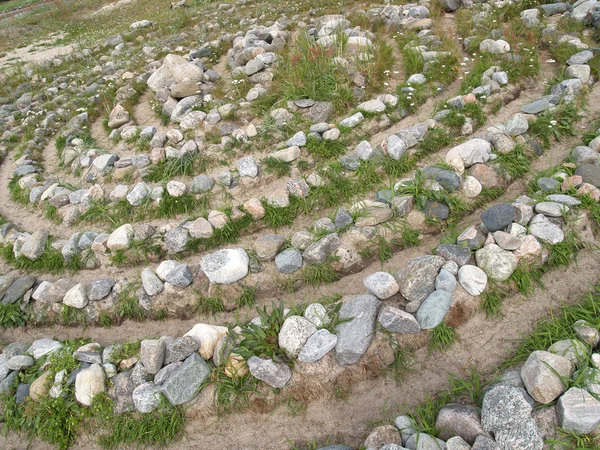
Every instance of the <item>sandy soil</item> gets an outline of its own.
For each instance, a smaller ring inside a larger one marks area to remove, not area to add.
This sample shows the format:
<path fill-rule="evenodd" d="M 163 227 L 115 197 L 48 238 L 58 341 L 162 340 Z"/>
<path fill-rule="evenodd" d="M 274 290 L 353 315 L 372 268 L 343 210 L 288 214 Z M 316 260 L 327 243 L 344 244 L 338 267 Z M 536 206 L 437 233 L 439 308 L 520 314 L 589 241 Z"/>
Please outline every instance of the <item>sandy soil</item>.
<path fill-rule="evenodd" d="M 309 404 L 304 414 L 293 418 L 284 405 L 269 414 L 251 411 L 218 419 L 195 419 L 193 408 L 189 411 L 190 419 L 186 422 L 185 435 L 181 441 L 163 448 L 189 450 L 203 448 L 256 450 L 289 448 L 291 442 L 301 445 L 313 439 L 323 444 L 328 438 L 354 446 L 360 446 L 371 428 L 370 421 L 390 418 L 424 400 L 426 395 L 432 395 L 448 387 L 448 375 L 453 374 L 467 377 L 470 367 L 476 367 L 486 375 L 493 374 L 497 366 L 510 355 L 521 337 L 532 331 L 539 320 L 549 316 L 551 309 L 566 304 L 575 304 L 600 278 L 600 267 L 597 263 L 597 253 L 584 249 L 574 263 L 558 276 L 555 271 L 544 276 L 545 289 L 537 289 L 528 300 L 518 295 L 507 299 L 503 306 L 504 317 L 496 320 L 487 320 L 483 312 L 476 312 L 465 325 L 458 327 L 459 340 L 444 353 L 438 353 L 428 356 L 425 347 L 415 353 L 415 362 L 403 382 L 398 383 L 387 377 L 357 382 L 353 385 L 351 395 L 346 400 L 339 400 L 326 396 Z M 29 443 L 10 433 L 8 437 L 0 436 L 0 445 L 8 450 L 45 449 L 52 448 L 38 441 Z M 91 450 L 99 449 L 93 436 L 82 436 L 73 448 Z M 142 325 L 165 333 L 165 323 L 146 324 Z M 114 339 L 114 330 L 101 330 L 105 337 L 99 341 Z M 177 322 L 170 321 L 170 329 L 176 330 Z M 25 337 L 17 334 L 9 338 L 13 340 Z M 121 326 L 119 334 L 127 328 Z"/>
<path fill-rule="evenodd" d="M 24 47 L 18 48 L 6 53 L 0 60 L 0 66 L 5 64 L 8 65 L 19 61 L 23 61 L 36 64 L 40 64 L 61 56 L 70 54 L 74 51 L 75 45 L 73 44 L 53 46 L 57 39 L 62 37 L 61 32 L 40 41 L 35 42 Z"/>

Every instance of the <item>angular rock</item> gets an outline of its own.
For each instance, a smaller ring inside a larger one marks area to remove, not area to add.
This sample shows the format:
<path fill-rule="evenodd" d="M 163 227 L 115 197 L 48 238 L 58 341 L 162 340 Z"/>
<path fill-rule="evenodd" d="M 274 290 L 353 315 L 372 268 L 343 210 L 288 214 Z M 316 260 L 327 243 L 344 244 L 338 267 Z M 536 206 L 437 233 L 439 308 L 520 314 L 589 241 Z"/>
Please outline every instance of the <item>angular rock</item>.
<path fill-rule="evenodd" d="M 303 346 L 298 355 L 298 361 L 305 363 L 313 363 L 319 361 L 328 353 L 335 348 L 338 339 L 336 335 L 331 333 L 325 329 L 320 329 L 311 335 Z"/>
<path fill-rule="evenodd" d="M 568 359 L 545 351 L 533 351 L 521 369 L 521 376 L 528 392 L 531 397 L 542 404 L 546 404 L 552 402 L 566 390 L 566 388 L 560 377 L 569 377 L 573 370 L 573 365 Z"/>
<path fill-rule="evenodd" d="M 563 395 L 559 399 L 556 406 L 560 427 L 567 431 L 579 434 L 590 434 L 597 430 L 600 423 L 600 402 L 589 393 L 581 388 L 576 387 L 572 387 Z"/>
<path fill-rule="evenodd" d="M 309 337 L 317 331 L 316 326 L 311 322 L 305 318 L 300 316 L 288 316 L 285 320 L 279 332 L 278 341 L 279 347 L 283 349 L 286 354 L 290 357 L 297 357 Z"/>
<path fill-rule="evenodd" d="M 285 363 L 277 363 L 270 359 L 264 359 L 254 356 L 248 359 L 248 367 L 251 374 L 256 378 L 275 388 L 282 388 L 288 383 L 292 375 L 291 369 Z"/>
<path fill-rule="evenodd" d="M 394 333 L 406 333 L 415 334 L 421 332 L 421 327 L 413 315 L 392 306 L 385 306 L 381 311 L 378 319 L 381 326 Z"/>
<path fill-rule="evenodd" d="M 438 412 L 435 427 L 439 432 L 440 439 L 446 440 L 454 436 L 459 436 L 471 445 L 479 435 L 484 435 L 488 434 L 483 429 L 481 425 L 480 412 L 478 408 L 474 406 L 451 403 L 446 405 Z"/>
<path fill-rule="evenodd" d="M 380 302 L 375 296 L 369 295 L 358 295 L 343 304 L 339 312 L 339 320 L 352 319 L 338 325 L 336 329 L 336 333 L 338 337 L 338 341 L 335 348 L 337 362 L 343 365 L 353 364 L 359 361 L 362 356 L 368 349 L 373 338 Z"/>
<path fill-rule="evenodd" d="M 195 398 L 199 392 L 199 389 L 210 374 L 211 370 L 207 363 L 198 354 L 194 353 L 185 360 L 181 366 L 179 366 L 161 386 L 161 391 L 172 405 L 180 405 L 188 402 Z"/>

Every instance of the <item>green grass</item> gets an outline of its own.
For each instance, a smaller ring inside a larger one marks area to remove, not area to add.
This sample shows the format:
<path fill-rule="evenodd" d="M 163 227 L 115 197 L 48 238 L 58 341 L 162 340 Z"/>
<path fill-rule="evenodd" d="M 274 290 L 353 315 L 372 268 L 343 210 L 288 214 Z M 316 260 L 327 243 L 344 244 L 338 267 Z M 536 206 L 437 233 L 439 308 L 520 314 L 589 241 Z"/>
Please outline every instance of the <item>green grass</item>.
<path fill-rule="evenodd" d="M 428 346 L 428 350 L 430 353 L 434 351 L 444 351 L 454 343 L 457 339 L 458 335 L 455 329 L 445 323 L 441 323 L 431 331 L 430 340 Z"/>
<path fill-rule="evenodd" d="M 326 160 L 332 159 L 342 155 L 346 152 L 346 146 L 344 141 L 339 139 L 337 140 L 329 140 L 319 139 L 309 136 L 305 147 L 308 153 L 319 159 Z"/>
<path fill-rule="evenodd" d="M 434 128 L 429 130 L 422 141 L 418 144 L 415 156 L 416 159 L 420 159 L 426 156 L 437 152 L 443 148 L 451 145 L 454 140 L 451 134 L 443 128 Z"/>
<path fill-rule="evenodd" d="M 120 319 L 124 319 L 136 321 L 142 321 L 146 316 L 146 312 L 140 305 L 135 293 L 135 287 L 130 287 L 123 292 L 119 297 L 116 310 L 116 314 Z"/>
<path fill-rule="evenodd" d="M 510 279 L 514 282 L 517 289 L 520 293 L 526 296 L 532 294 L 536 286 L 543 287 L 542 279 L 543 271 L 541 268 L 531 266 L 519 265 L 511 275 Z"/>
<path fill-rule="evenodd" d="M 42 0 L 8 0 L 10 1 L 6 1 L 0 2 L 0 12 L 12 10 L 13 9 L 31 5 L 37 3 L 38 3 Z"/>
<path fill-rule="evenodd" d="M 243 290 L 240 296 L 236 300 L 236 304 L 238 308 L 249 307 L 254 306 L 257 300 L 256 288 L 249 286 L 244 286 Z"/>
<path fill-rule="evenodd" d="M 274 85 L 274 91 L 280 94 L 281 101 L 308 98 L 318 101 L 327 101 L 333 103 L 337 111 L 342 111 L 354 100 L 348 72 L 333 60 L 339 50 L 343 47 L 343 43 L 334 47 L 323 47 L 314 44 L 314 40 L 306 34 L 301 34 L 288 53 L 282 56 L 275 72 Z M 342 40 L 341 33 L 337 39 Z"/>
<path fill-rule="evenodd" d="M 278 178 L 289 175 L 291 171 L 291 165 L 288 163 L 273 157 L 267 157 L 261 161 L 263 169 L 266 173 L 273 174 Z"/>
<path fill-rule="evenodd" d="M 0 303 L 0 328 L 13 328 L 22 326 L 26 324 L 26 319 L 20 307 L 20 302 L 6 305 Z"/>
<path fill-rule="evenodd" d="M 517 145 L 512 151 L 506 154 L 499 155 L 496 161 L 502 168 L 505 171 L 509 174 L 512 179 L 516 179 L 520 178 L 525 174 L 529 172 L 531 167 L 531 163 L 530 159 L 525 152 L 525 150 L 522 145 Z"/>
<path fill-rule="evenodd" d="M 212 384 L 215 386 L 214 401 L 219 415 L 243 411 L 249 406 L 250 400 L 250 396 L 256 392 L 258 380 L 248 373 L 243 376 L 235 375 L 231 377 L 226 374 L 223 368 L 215 368 L 212 372 L 209 380 L 207 384 Z"/>
<path fill-rule="evenodd" d="M 247 360 L 254 355 L 263 358 L 270 358 L 278 362 L 292 363 L 278 343 L 278 336 L 285 319 L 283 300 L 277 305 L 273 304 L 271 312 L 268 312 L 266 307 L 256 309 L 261 320 L 261 326 L 250 323 L 243 326 L 240 335 L 241 341 L 235 352 Z M 290 315 L 302 314 L 293 306 Z"/>
<path fill-rule="evenodd" d="M 563 136 L 571 136 L 575 134 L 574 125 L 581 117 L 577 106 L 572 104 L 560 105 L 555 111 L 549 112 L 545 112 L 537 116 L 537 120 L 529 124 L 529 134 L 534 137 L 540 140 L 543 147 L 547 149 L 550 145 L 552 140 L 560 141 Z"/>
<path fill-rule="evenodd" d="M 340 279 L 341 275 L 332 268 L 330 264 L 327 262 L 322 264 L 309 264 L 301 271 L 301 278 L 303 282 L 312 286 L 318 286 L 322 284 L 331 283 Z"/>
<path fill-rule="evenodd" d="M 174 158 L 164 159 L 155 164 L 153 164 L 148 172 L 144 177 L 144 181 L 159 183 L 169 181 L 176 178 L 187 176 L 192 176 L 205 173 L 209 166 L 209 162 L 207 158 L 194 155 L 186 155 L 179 158 Z"/>
<path fill-rule="evenodd" d="M 223 301 L 219 296 L 215 296 L 207 297 L 199 293 L 197 296 L 195 311 L 201 314 L 214 316 L 218 313 L 225 311 L 225 307 Z"/>
<path fill-rule="evenodd" d="M 21 255 L 15 259 L 12 245 L 7 244 L 0 247 L 0 256 L 5 262 L 18 269 L 36 272 L 41 272 L 55 274 L 61 274 L 67 270 L 74 271 L 78 270 L 80 261 L 79 257 L 75 257 L 68 263 L 66 263 L 60 251 L 52 247 L 51 242 L 48 240 L 44 251 L 38 259 L 33 261 Z"/>
<path fill-rule="evenodd" d="M 494 317 L 502 317 L 502 311 L 501 307 L 504 300 L 508 295 L 507 291 L 503 290 L 496 284 L 490 283 L 485 291 L 481 295 L 481 307 L 485 312 L 487 318 Z"/>
<path fill-rule="evenodd" d="M 509 367 L 519 363 L 527 359 L 532 352 L 538 350 L 545 350 L 558 340 L 577 338 L 573 329 L 573 324 L 579 320 L 584 320 L 588 322 L 595 328 L 600 328 L 600 285 L 595 285 L 590 293 L 585 294 L 579 303 L 557 309 L 551 309 L 549 318 L 538 321 L 536 328 L 531 334 L 524 338 L 515 351 L 502 365 L 504 367 Z"/>
<path fill-rule="evenodd" d="M 155 446 L 162 447 L 176 440 L 182 435 L 185 419 L 184 410 L 180 407 L 173 406 L 163 397 L 158 408 L 150 413 L 144 414 L 134 413 L 112 414 L 112 401 L 104 396 L 107 406 L 102 406 L 100 410 L 106 412 L 100 418 L 101 427 L 109 433 L 100 436 L 98 440 L 103 448 L 109 450 L 123 448 L 124 445 L 131 446 Z"/>

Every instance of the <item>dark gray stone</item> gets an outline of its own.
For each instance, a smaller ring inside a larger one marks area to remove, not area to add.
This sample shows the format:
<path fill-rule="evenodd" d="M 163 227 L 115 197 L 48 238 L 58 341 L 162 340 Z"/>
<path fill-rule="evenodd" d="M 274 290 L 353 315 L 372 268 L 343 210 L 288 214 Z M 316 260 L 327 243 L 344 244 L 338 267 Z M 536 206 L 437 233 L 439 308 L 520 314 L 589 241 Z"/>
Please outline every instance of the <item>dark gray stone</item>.
<path fill-rule="evenodd" d="M 449 207 L 445 204 L 440 202 L 434 201 L 428 199 L 425 204 L 424 210 L 423 211 L 426 216 L 437 219 L 441 220 L 445 220 L 448 218 L 450 211 Z"/>
<path fill-rule="evenodd" d="M 515 219 L 515 214 L 516 214 L 514 206 L 508 203 L 503 203 L 490 207 L 481 214 L 482 221 L 486 229 L 490 232 L 500 231 L 512 223 Z"/>
<path fill-rule="evenodd" d="M 437 181 L 444 189 L 450 192 L 455 192 L 459 188 L 460 184 L 460 178 L 458 174 L 452 170 L 444 169 L 438 167 L 432 166 L 427 166 L 422 171 L 426 176 L 429 179 Z"/>
<path fill-rule="evenodd" d="M 184 360 L 199 349 L 199 346 L 196 340 L 190 336 L 183 336 L 167 343 L 165 351 L 164 365 Z"/>
<path fill-rule="evenodd" d="M 2 304 L 6 305 L 15 303 L 16 302 L 23 297 L 28 290 L 31 289 L 36 281 L 36 277 L 28 275 L 22 275 L 15 279 L 8 289 L 6 291 L 2 300 Z"/>
<path fill-rule="evenodd" d="M 460 266 L 462 266 L 469 263 L 471 257 L 471 253 L 469 249 L 464 246 L 457 245 L 451 244 L 442 244 L 436 248 L 436 254 L 448 260 L 454 261 Z"/>

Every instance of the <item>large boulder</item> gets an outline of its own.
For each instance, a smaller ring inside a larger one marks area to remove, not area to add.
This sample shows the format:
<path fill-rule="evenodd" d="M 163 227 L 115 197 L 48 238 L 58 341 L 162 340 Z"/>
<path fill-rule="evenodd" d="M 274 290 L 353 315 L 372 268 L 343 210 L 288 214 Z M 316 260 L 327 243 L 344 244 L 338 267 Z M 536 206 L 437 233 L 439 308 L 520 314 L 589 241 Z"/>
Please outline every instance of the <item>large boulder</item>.
<path fill-rule="evenodd" d="M 513 253 L 503 249 L 499 246 L 495 244 L 490 244 L 476 251 L 476 261 L 478 266 L 487 273 L 490 278 L 501 281 L 507 280 L 515 270 L 517 267 L 517 259 Z"/>
<path fill-rule="evenodd" d="M 563 380 L 569 377 L 573 370 L 573 364 L 567 358 L 544 351 L 533 351 L 521 369 L 521 377 L 530 396 L 540 403 L 547 404 L 553 401 L 565 391 L 566 387 Z"/>
<path fill-rule="evenodd" d="M 560 427 L 569 432 L 573 432 L 577 434 L 590 434 L 597 431 L 600 424 L 600 402 L 596 398 L 586 391 L 577 387 L 572 387 L 563 395 L 559 399 L 556 406 Z"/>
<path fill-rule="evenodd" d="M 84 405 L 89 406 L 91 405 L 94 397 L 98 394 L 105 392 L 106 388 L 105 383 L 106 376 L 102 366 L 98 364 L 92 364 L 91 366 L 78 372 L 75 379 L 75 396 L 78 401 Z"/>
<path fill-rule="evenodd" d="M 310 336 L 314 334 L 317 330 L 316 326 L 311 322 L 305 318 L 300 316 L 288 316 L 285 320 L 279 332 L 278 341 L 279 345 L 286 353 L 290 357 L 294 357 L 298 355 Z"/>
<path fill-rule="evenodd" d="M 400 287 L 400 294 L 410 302 L 413 303 L 412 308 L 407 306 L 408 312 L 416 312 L 421 303 L 435 290 L 435 281 L 439 271 L 446 261 L 442 257 L 428 255 L 413 259 L 406 267 L 397 271 L 394 275 Z"/>
<path fill-rule="evenodd" d="M 204 256 L 201 261 L 201 268 L 211 282 L 219 284 L 231 284 L 245 277 L 248 273 L 249 258 L 244 249 L 239 248 L 235 249 L 224 249 Z"/>
<path fill-rule="evenodd" d="M 207 363 L 198 354 L 194 353 L 185 360 L 182 365 L 178 367 L 162 385 L 161 391 L 172 405 L 180 405 L 188 402 L 195 398 L 204 382 L 210 374 L 211 370 Z"/>
<path fill-rule="evenodd" d="M 337 326 L 336 333 L 339 337 L 335 348 L 336 358 L 339 363 L 343 365 L 353 364 L 359 361 L 369 347 L 374 336 L 377 315 L 380 306 L 380 302 L 374 295 L 358 295 L 343 304 L 339 312 L 339 319 L 345 321 Z"/>

